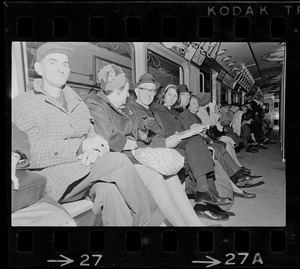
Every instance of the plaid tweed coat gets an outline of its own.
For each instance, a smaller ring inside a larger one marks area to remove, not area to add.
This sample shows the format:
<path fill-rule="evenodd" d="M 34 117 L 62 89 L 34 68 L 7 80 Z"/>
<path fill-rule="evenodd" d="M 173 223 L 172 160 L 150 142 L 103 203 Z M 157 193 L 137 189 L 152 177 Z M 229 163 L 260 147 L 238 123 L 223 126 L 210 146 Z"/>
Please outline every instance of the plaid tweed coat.
<path fill-rule="evenodd" d="M 19 95 L 13 99 L 13 122 L 22 130 L 27 133 L 30 144 L 31 156 L 32 156 L 29 169 L 36 171 L 47 177 L 47 184 L 46 191 L 54 200 L 59 200 L 69 185 L 73 182 L 85 176 L 90 172 L 90 168 L 83 165 L 77 159 L 78 152 L 81 147 L 82 142 L 85 138 L 95 136 L 94 128 L 91 122 L 92 118 L 87 107 L 81 99 L 69 86 L 65 86 L 63 90 L 68 109 L 67 112 L 63 107 L 55 98 L 48 94 L 41 88 L 42 84 L 42 79 L 36 79 L 34 82 L 34 89 Z"/>

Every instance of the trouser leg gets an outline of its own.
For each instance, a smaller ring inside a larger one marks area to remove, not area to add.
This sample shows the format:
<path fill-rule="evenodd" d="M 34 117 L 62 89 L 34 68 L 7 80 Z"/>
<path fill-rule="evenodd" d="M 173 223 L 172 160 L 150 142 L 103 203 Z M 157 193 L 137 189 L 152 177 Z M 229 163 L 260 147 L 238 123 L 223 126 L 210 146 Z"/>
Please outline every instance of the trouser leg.
<path fill-rule="evenodd" d="M 251 124 L 251 128 L 254 134 L 256 141 L 261 141 L 263 136 L 262 128 L 261 124 L 257 121 L 252 121 Z"/>
<path fill-rule="evenodd" d="M 211 156 L 211 154 L 203 140 L 204 139 L 200 136 L 195 136 L 185 140 L 178 145 L 179 148 L 184 148 L 185 150 L 185 156 L 187 160 L 189 166 L 193 174 L 194 178 L 196 178 L 200 176 L 205 175 L 213 171 L 214 169 L 214 165 Z"/>
<path fill-rule="evenodd" d="M 250 125 L 244 124 L 246 125 L 242 125 L 241 130 L 241 137 L 246 148 L 248 147 L 246 146 L 250 146 L 249 145 L 248 141 L 249 142 L 251 138 L 251 130 L 249 126 Z"/>
<path fill-rule="evenodd" d="M 217 194 L 218 196 L 218 192 L 215 184 L 215 179 L 213 177 L 209 177 L 207 180 L 210 191 L 211 190 Z"/>
<path fill-rule="evenodd" d="M 111 183 L 101 182 L 97 182 L 92 186 L 90 191 L 89 196 L 94 203 L 93 209 L 94 213 L 93 220 L 95 225 L 97 222 L 97 218 L 102 217 L 103 226 L 133 226 L 133 219 L 130 210 L 124 200 L 118 189 L 115 184 Z"/>
<path fill-rule="evenodd" d="M 215 172 L 216 170 L 215 176 L 216 180 L 215 181 L 216 188 L 220 197 L 228 197 L 234 200 L 233 189 L 231 184 L 230 179 L 218 161 L 215 161 Z M 233 203 L 229 203 L 231 204 L 221 205 L 217 205 L 224 210 L 228 211 L 231 207 Z"/>
<path fill-rule="evenodd" d="M 214 145 L 209 145 L 214 148 L 215 152 L 215 155 L 218 161 L 229 177 L 236 173 L 240 168 L 239 167 L 232 158 L 228 152 L 222 145 L 218 144 L 212 144 Z"/>
<path fill-rule="evenodd" d="M 242 140 L 236 133 L 232 132 L 228 133 L 225 135 L 233 139 L 235 143 L 235 146 L 238 147 L 242 141 Z"/>
<path fill-rule="evenodd" d="M 156 219 L 151 218 L 153 213 L 151 209 L 155 203 L 149 191 L 147 190 L 138 173 L 129 159 L 123 153 L 110 152 L 99 158 L 97 160 L 91 167 L 91 171 L 89 175 L 76 186 L 66 195 L 64 200 L 67 200 L 73 196 L 84 191 L 96 182 L 98 181 L 114 183 L 117 187 L 123 198 L 129 207 L 133 218 L 133 226 L 159 225 L 161 224 L 155 223 Z"/>
<path fill-rule="evenodd" d="M 207 191 L 209 188 L 207 183 L 207 179 L 206 175 L 214 171 L 213 162 L 210 151 L 207 148 L 201 136 L 194 136 L 184 141 L 179 144 L 179 148 L 184 148 L 185 150 L 186 159 L 193 175 L 193 176 L 197 183 L 197 187 L 198 191 L 203 192 Z"/>
<path fill-rule="evenodd" d="M 237 165 L 237 166 L 242 167 L 242 166 L 237 157 L 236 153 L 234 149 L 230 143 L 226 143 L 226 149 L 230 155 Z"/>

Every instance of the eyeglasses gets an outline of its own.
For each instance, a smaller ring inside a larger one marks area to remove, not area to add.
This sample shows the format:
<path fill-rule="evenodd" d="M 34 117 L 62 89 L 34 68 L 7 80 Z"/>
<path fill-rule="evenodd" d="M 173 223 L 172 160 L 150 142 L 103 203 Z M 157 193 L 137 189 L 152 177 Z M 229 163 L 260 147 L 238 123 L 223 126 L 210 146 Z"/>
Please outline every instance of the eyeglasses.
<path fill-rule="evenodd" d="M 148 93 L 155 94 L 156 94 L 156 90 L 150 90 L 146 88 L 139 87 L 139 89 L 144 91 Z"/>

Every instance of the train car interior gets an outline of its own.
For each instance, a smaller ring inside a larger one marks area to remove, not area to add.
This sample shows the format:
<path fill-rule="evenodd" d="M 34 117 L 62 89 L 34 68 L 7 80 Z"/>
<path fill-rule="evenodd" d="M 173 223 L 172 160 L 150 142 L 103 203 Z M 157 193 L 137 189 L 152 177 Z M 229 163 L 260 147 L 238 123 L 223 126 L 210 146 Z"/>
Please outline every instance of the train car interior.
<path fill-rule="evenodd" d="M 287 47 L 285 43 L 273 42 L 60 42 L 60 45 L 73 49 L 74 53 L 70 61 L 70 73 L 67 83 L 78 95 L 81 99 L 85 99 L 93 91 L 97 92 L 101 90 L 101 85 L 97 78 L 98 73 L 105 65 L 112 64 L 120 66 L 129 82 L 129 99 L 134 98 L 135 90 L 134 86 L 143 74 L 150 73 L 160 85 L 158 92 L 167 84 L 186 85 L 191 95 L 198 101 L 202 93 L 210 93 L 210 103 L 215 110 L 216 115 L 220 115 L 222 108 L 227 105 L 230 109 L 235 106 L 240 112 L 245 106 L 247 111 L 253 110 L 253 103 L 261 112 L 258 120 L 261 135 L 259 139 L 251 130 L 250 146 L 241 145 L 234 150 L 239 163 L 251 171 L 252 175 L 260 176 L 257 184 L 244 186 L 243 190 L 248 193 L 255 193 L 256 198 L 248 199 L 238 196 L 234 196 L 234 202 L 229 210 L 231 214 L 229 219 L 222 221 L 206 217 L 199 217 L 204 226 L 285 226 L 286 220 L 285 137 L 285 101 L 286 89 L 285 84 Z M 11 65 L 11 100 L 32 90 L 34 80 L 40 77 L 35 70 L 36 51 L 45 42 L 13 42 L 11 49 L 12 60 Z M 72 220 L 58 225 L 91 226 L 93 202 L 88 196 L 77 201 L 58 205 L 70 215 Z M 18 214 L 37 203 L 21 206 L 12 213 L 12 225 L 17 226 L 25 224 L 14 220 L 14 216 L 19 220 L 24 215 L 16 217 Z M 187 190 L 186 181 L 183 186 L 193 208 L 196 204 L 192 196 Z M 22 174 L 15 174 L 20 183 L 22 180 Z M 35 226 L 33 221 L 28 224 Z M 167 226 L 172 224 L 166 221 Z M 233 124 L 229 123 L 231 129 Z M 41 216 L 45 213 L 40 212 Z"/>

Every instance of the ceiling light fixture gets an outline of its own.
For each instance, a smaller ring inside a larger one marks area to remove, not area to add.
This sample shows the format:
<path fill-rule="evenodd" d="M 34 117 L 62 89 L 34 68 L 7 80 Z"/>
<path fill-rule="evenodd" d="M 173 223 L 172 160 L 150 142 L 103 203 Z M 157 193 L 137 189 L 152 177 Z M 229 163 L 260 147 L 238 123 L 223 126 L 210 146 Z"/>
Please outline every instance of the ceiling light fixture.
<path fill-rule="evenodd" d="M 221 60 L 224 62 L 230 61 L 229 60 L 233 57 L 229 56 L 228 56 L 224 58 Z"/>
<path fill-rule="evenodd" d="M 238 67 L 234 67 L 231 71 L 237 71 L 239 68 Z"/>
<path fill-rule="evenodd" d="M 221 50 L 217 52 L 217 56 L 220 56 L 226 53 L 226 49 L 222 49 L 224 50 Z"/>
<path fill-rule="evenodd" d="M 230 67 L 234 66 L 236 63 L 237 62 L 232 62 L 230 63 L 226 66 Z"/>

